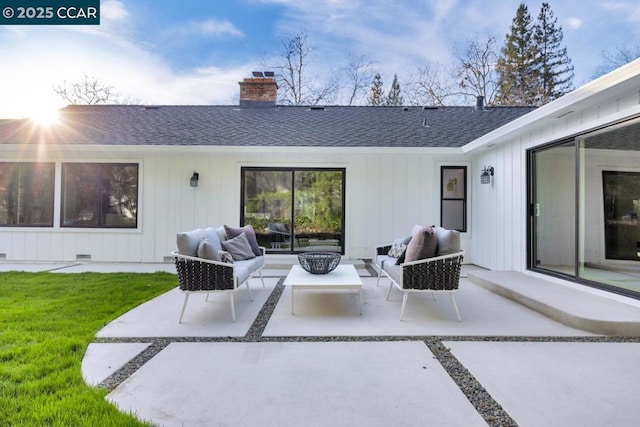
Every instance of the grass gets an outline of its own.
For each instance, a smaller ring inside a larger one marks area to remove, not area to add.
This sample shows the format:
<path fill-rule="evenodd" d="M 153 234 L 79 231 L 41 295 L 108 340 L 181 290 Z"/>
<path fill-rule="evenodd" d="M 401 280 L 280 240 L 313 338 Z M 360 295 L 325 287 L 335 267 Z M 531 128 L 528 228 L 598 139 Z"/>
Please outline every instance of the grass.
<path fill-rule="evenodd" d="M 120 412 L 105 400 L 106 391 L 85 385 L 81 375 L 81 362 L 89 343 L 93 341 L 97 331 L 121 314 L 177 285 L 176 276 L 168 273 L 138 274 L 124 273 L 83 273 L 77 274 L 8 272 L 0 274 L 0 426 L 137 426 L 146 425 L 134 417 Z"/>

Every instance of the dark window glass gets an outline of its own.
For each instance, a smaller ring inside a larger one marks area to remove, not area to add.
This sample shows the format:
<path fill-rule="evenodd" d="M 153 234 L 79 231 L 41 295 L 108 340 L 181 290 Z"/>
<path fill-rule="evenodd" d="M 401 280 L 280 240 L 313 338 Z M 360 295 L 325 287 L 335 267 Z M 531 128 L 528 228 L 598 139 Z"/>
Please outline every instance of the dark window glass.
<path fill-rule="evenodd" d="M 241 224 L 254 226 L 260 246 L 265 246 L 270 253 L 288 253 L 310 251 L 327 251 L 344 253 L 344 199 L 345 169 L 302 169 L 242 168 L 242 189 Z"/>
<path fill-rule="evenodd" d="M 138 188 L 138 164 L 69 163 L 64 163 L 62 170 L 62 201 L 61 226 L 66 227 L 125 228 L 137 228 Z"/>
<path fill-rule="evenodd" d="M 42 226 L 53 227 L 54 182 L 55 168 L 54 163 L 30 163 L 9 162 L 0 164 L 0 226 Z"/>
<path fill-rule="evenodd" d="M 466 232 L 466 216 L 467 194 L 466 187 L 467 175 L 467 170 L 466 166 L 441 166 L 441 226 L 445 228 Z"/>

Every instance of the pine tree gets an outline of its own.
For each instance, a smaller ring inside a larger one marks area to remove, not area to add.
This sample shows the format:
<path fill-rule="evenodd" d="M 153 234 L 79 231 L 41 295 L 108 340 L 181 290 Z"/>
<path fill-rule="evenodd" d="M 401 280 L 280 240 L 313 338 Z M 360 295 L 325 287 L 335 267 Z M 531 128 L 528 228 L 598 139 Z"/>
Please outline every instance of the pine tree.
<path fill-rule="evenodd" d="M 403 103 L 403 97 L 401 96 L 401 92 L 400 85 L 397 78 L 397 76 L 395 73 L 393 80 L 387 96 L 386 105 L 393 106 L 401 106 Z"/>
<path fill-rule="evenodd" d="M 539 98 L 538 60 L 539 54 L 533 37 L 534 31 L 532 20 L 526 5 L 521 3 L 510 28 L 510 32 L 506 36 L 505 43 L 495 68 L 498 74 L 498 93 L 494 102 L 498 105 L 523 106 L 536 105 Z"/>
<path fill-rule="evenodd" d="M 540 104 L 545 104 L 559 97 L 572 90 L 574 73 L 570 58 L 568 57 L 566 47 L 562 48 L 561 45 L 563 39 L 562 26 L 556 26 L 557 20 L 552 11 L 548 3 L 543 3 L 535 27 L 534 40 L 540 53 L 539 75 L 541 86 L 541 95 Z"/>
<path fill-rule="evenodd" d="M 384 98 L 383 85 L 381 77 L 379 73 L 376 73 L 373 79 L 368 100 L 369 105 L 373 106 L 377 106 L 384 105 Z"/>

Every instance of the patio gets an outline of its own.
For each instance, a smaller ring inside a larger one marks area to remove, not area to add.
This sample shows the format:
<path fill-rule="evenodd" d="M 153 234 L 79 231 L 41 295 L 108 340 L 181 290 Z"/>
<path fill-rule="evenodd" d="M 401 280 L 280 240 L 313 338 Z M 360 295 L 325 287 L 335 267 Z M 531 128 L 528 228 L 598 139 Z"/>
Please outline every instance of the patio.
<path fill-rule="evenodd" d="M 83 374 L 88 383 L 110 389 L 107 399 L 122 409 L 159 425 L 332 425 L 541 425 L 633 425 L 640 415 L 634 398 L 640 390 L 640 374 L 635 366 L 640 354 L 639 338 L 601 336 L 564 325 L 463 278 L 457 297 L 463 321 L 457 322 L 448 298 L 416 295 L 409 299 L 405 322 L 398 321 L 401 299 L 396 293 L 386 302 L 387 281 L 376 287 L 376 276 L 363 262 L 355 262 L 364 284 L 364 314 L 358 315 L 358 294 L 299 295 L 296 299 L 296 316 L 291 316 L 289 291 L 281 285 L 289 265 L 268 265 L 265 271 L 266 289 L 253 282 L 253 303 L 241 291 L 236 298 L 237 323 L 231 322 L 227 298 L 213 295 L 206 304 L 203 298 L 193 298 L 183 324 L 177 324 L 182 295 L 175 289 L 130 311 L 103 328 L 88 349 L 83 362 Z M 88 264 L 62 267 L 55 271 L 131 271 L 135 265 Z M 624 302 L 587 292 L 604 308 Z M 137 265 L 141 271 L 171 270 L 171 264 Z M 465 265 L 464 276 L 484 273 Z M 637 304 L 623 315 L 640 316 Z"/>

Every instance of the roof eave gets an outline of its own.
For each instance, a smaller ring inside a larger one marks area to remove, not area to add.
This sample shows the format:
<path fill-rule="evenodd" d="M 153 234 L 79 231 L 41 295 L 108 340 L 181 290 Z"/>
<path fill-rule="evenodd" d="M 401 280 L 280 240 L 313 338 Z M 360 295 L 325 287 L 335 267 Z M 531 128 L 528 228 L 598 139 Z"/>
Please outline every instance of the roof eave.
<path fill-rule="evenodd" d="M 462 150 L 465 154 L 511 141 L 515 135 L 524 133 L 535 128 L 539 128 L 550 122 L 564 117 L 571 112 L 576 112 L 594 105 L 604 97 L 614 97 L 618 95 L 627 94 L 631 91 L 639 91 L 640 85 L 640 58 L 617 69 L 567 94 L 488 133 L 463 146 Z"/>

